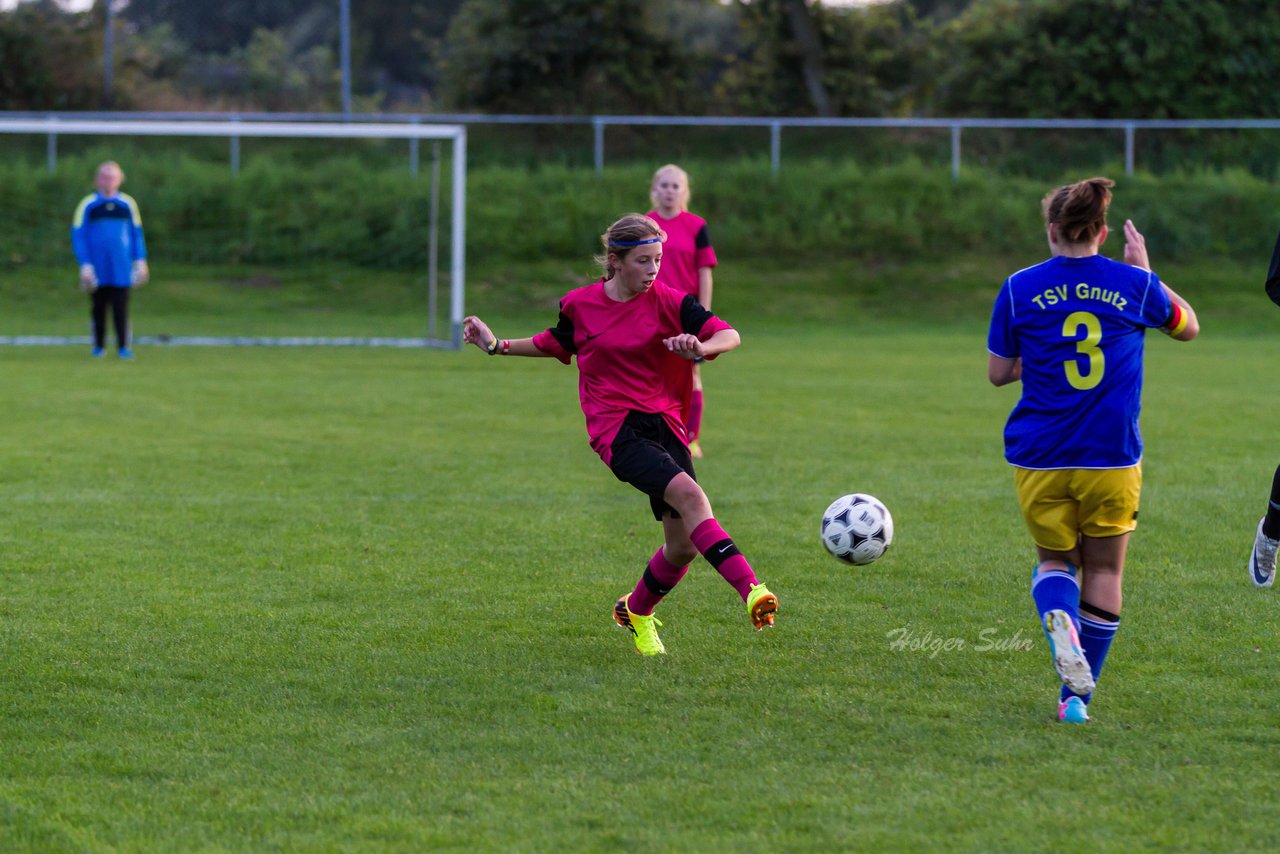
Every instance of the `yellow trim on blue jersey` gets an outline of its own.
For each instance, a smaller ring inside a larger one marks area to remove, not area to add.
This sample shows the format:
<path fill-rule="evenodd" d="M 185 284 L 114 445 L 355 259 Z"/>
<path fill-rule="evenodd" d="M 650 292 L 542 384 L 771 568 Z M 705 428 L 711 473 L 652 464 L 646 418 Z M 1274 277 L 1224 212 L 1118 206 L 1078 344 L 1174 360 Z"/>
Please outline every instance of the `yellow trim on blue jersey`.
<path fill-rule="evenodd" d="M 116 196 L 124 201 L 130 208 L 134 225 L 138 227 L 142 225 L 139 206 L 135 199 L 126 193 L 120 192 Z"/>
<path fill-rule="evenodd" d="M 98 195 L 94 193 L 88 195 L 81 200 L 74 212 L 72 227 L 77 228 L 82 227 L 84 223 L 84 218 L 87 208 L 94 200 Z"/>

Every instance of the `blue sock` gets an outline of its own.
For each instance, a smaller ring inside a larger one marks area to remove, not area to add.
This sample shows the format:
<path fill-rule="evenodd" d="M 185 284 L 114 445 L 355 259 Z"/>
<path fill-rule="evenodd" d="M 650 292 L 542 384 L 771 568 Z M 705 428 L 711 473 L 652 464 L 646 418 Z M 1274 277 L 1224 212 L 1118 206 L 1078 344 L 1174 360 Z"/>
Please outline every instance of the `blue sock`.
<path fill-rule="evenodd" d="M 1097 682 L 1110 646 L 1118 629 L 1119 621 L 1107 621 L 1089 617 L 1080 617 L 1078 631 L 1082 648 L 1089 663 L 1095 683 Z M 1060 697 L 1063 701 L 1074 694 L 1063 685 Z M 1086 704 L 1091 700 L 1091 694 L 1080 695 Z"/>
<path fill-rule="evenodd" d="M 1074 574 L 1074 567 L 1070 571 L 1054 570 L 1039 572 L 1032 577 L 1031 592 L 1043 626 L 1044 615 L 1051 610 L 1061 610 L 1066 611 L 1079 631 L 1080 620 L 1078 612 L 1080 589 Z"/>

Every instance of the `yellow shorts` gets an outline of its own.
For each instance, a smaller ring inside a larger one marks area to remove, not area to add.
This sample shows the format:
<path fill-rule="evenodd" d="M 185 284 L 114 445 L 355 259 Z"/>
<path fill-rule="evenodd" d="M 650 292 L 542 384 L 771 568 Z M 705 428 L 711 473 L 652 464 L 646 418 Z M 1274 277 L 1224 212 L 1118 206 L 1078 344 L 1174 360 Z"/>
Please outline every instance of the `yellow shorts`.
<path fill-rule="evenodd" d="M 1045 549 L 1066 552 L 1075 548 L 1080 534 L 1097 538 L 1118 536 L 1136 529 L 1142 478 L 1141 464 L 1126 468 L 1093 470 L 1089 469 L 1030 470 L 1015 467 L 1016 492 L 1023 516 L 1036 544 Z"/>

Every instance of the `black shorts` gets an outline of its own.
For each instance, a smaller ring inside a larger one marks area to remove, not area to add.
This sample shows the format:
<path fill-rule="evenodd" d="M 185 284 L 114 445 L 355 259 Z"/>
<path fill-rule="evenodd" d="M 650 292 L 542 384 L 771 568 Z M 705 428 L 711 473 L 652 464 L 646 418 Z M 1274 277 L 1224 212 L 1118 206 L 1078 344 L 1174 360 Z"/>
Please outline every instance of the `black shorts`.
<path fill-rule="evenodd" d="M 630 484 L 648 495 L 655 519 L 661 521 L 664 517 L 679 518 L 678 512 L 666 503 L 663 496 L 670 481 L 683 472 L 697 480 L 688 447 L 674 433 L 660 415 L 633 411 L 628 414 L 612 443 L 610 469 L 619 480 Z"/>

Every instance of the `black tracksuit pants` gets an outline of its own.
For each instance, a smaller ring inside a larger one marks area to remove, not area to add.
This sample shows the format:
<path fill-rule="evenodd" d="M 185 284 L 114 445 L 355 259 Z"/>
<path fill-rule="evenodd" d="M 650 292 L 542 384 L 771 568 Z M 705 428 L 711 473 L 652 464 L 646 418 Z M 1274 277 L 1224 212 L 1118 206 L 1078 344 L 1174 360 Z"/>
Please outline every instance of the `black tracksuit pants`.
<path fill-rule="evenodd" d="M 131 288 L 127 286 L 118 286 L 100 285 L 92 294 L 92 327 L 94 347 L 103 350 L 106 345 L 106 324 L 108 307 L 110 309 L 115 329 L 118 347 L 123 349 L 131 346 L 131 332 L 129 324 L 128 307 Z"/>

